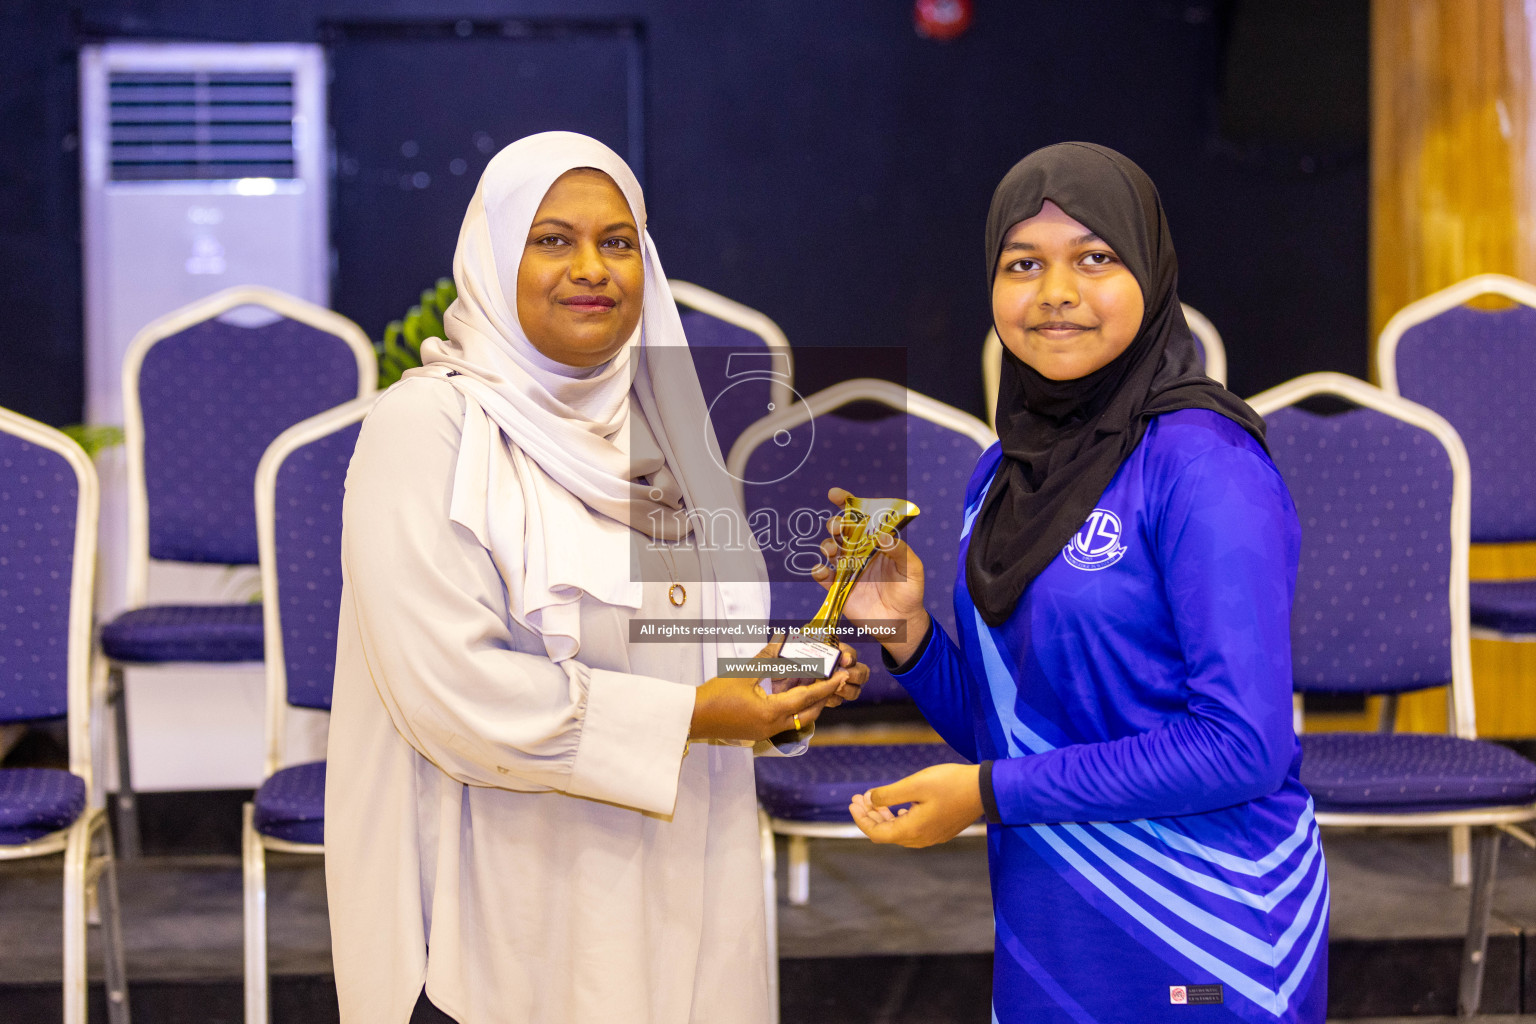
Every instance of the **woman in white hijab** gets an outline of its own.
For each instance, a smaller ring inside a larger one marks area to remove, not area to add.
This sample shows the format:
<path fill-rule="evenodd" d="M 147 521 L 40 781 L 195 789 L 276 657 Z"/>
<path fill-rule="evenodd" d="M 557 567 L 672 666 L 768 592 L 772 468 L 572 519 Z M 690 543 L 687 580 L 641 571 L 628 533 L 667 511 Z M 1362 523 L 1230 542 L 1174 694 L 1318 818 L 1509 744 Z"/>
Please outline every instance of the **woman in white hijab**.
<path fill-rule="evenodd" d="M 856 695 L 868 672 L 850 654 L 829 681 L 765 691 L 755 679 L 715 678 L 717 656 L 752 656 L 757 645 L 630 642 L 631 622 L 766 619 L 766 574 L 725 474 L 676 308 L 648 233 L 639 183 L 616 153 L 582 135 L 549 132 L 513 143 L 489 163 L 463 222 L 453 268 L 460 296 L 445 317 L 446 337 L 423 345 L 424 366 L 385 394 L 365 422 L 347 480 L 343 540 L 343 591 L 328 761 L 325 861 L 342 1024 L 389 1024 L 448 1019 L 464 1024 L 767 1024 L 767 961 L 752 763 L 753 744 L 792 729 L 804 740 L 821 709 Z"/>

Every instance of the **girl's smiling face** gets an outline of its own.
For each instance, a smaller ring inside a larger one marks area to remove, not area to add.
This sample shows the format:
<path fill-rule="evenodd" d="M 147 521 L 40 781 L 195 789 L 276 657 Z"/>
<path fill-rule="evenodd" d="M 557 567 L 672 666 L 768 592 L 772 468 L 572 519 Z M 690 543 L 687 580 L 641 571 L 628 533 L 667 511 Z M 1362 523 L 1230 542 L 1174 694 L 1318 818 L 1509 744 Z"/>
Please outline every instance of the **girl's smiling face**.
<path fill-rule="evenodd" d="M 1029 367 L 1050 380 L 1075 380 L 1101 369 L 1125 351 L 1141 328 L 1145 300 L 1134 276 L 1105 241 L 1047 199 L 1038 214 L 1013 225 L 1005 235 L 995 270 L 992 292 L 993 319 L 1002 343 Z"/>

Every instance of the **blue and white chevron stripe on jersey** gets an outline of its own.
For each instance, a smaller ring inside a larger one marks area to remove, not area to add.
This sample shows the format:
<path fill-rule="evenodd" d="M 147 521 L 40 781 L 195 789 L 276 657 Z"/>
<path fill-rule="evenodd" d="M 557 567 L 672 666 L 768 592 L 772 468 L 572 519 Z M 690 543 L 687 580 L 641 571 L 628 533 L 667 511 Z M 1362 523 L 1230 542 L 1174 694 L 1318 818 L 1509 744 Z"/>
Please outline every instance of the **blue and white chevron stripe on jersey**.
<path fill-rule="evenodd" d="M 1278 1016 L 1284 1013 L 1326 932 L 1327 880 L 1310 799 L 1291 834 L 1257 860 L 1203 844 L 1159 821 L 1145 819 L 1127 823 L 1072 823 L 1029 826 L 1040 847 L 1050 850 L 1063 873 L 1070 871 L 1091 883 L 1123 916 L 1122 927 L 1138 927 L 1248 999 Z M 993 709 L 1012 757 L 1055 749 L 1040 733 L 1055 731 L 1048 721 L 1026 723 L 1019 717 L 1016 685 L 995 644 L 991 629 L 976 615 L 976 623 Z M 1283 932 L 1271 942 L 1222 914 L 1232 906 L 1252 909 L 1252 923 L 1269 932 L 1277 923 L 1273 916 L 1290 900 L 1294 905 Z M 1267 976 L 1289 966 L 1277 988 L 1253 979 L 1244 961 L 1263 965 Z M 1251 880 L 1245 885 L 1234 882 L 1233 875 Z"/>

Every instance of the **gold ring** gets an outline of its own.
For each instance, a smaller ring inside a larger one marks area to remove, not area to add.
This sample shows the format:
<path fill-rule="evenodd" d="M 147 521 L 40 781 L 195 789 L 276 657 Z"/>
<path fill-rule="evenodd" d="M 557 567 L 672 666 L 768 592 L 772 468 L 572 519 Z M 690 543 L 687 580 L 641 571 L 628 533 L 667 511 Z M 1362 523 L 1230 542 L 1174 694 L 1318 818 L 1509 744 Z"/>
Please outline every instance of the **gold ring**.
<path fill-rule="evenodd" d="M 803 730 L 798 714 L 797 713 L 792 715 L 794 729 L 798 732 Z"/>

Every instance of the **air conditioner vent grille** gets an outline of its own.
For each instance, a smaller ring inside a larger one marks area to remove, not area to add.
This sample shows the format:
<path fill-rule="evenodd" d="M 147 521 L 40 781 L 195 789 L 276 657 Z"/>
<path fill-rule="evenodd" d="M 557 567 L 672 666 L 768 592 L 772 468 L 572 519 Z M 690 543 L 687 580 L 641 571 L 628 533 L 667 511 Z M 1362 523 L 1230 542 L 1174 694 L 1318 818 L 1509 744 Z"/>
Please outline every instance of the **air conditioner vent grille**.
<path fill-rule="evenodd" d="M 294 77 L 292 72 L 112 72 L 109 81 L 111 179 L 115 181 L 186 180 L 226 180 L 253 177 L 291 179 L 296 177 L 294 134 Z"/>

